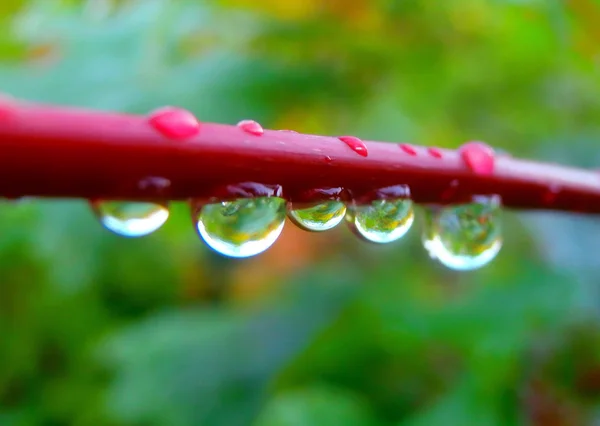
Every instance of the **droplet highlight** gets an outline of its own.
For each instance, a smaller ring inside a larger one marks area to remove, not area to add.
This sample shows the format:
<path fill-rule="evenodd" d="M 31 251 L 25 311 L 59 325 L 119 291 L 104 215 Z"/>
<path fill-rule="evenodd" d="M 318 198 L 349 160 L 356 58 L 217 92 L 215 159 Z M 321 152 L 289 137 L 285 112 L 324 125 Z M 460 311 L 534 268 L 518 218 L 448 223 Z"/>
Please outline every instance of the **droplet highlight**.
<path fill-rule="evenodd" d="M 205 205 L 193 212 L 196 228 L 199 235 L 208 246 L 215 251 L 227 257 L 240 258 L 250 257 L 262 253 L 273 245 L 283 230 L 286 214 L 286 203 L 284 199 L 277 197 L 259 197 L 255 198 L 246 198 Z"/>
<path fill-rule="evenodd" d="M 414 214 L 413 203 L 409 196 L 408 186 L 403 185 L 396 186 L 377 191 L 381 196 L 366 203 L 357 203 L 355 199 L 348 207 L 346 215 L 347 222 L 351 230 L 357 235 L 367 241 L 382 244 L 388 243 L 399 240 L 408 232 L 414 221 Z M 403 191 L 385 191 L 393 188 L 399 188 Z M 396 196 L 396 193 L 407 195 Z"/>
<path fill-rule="evenodd" d="M 253 120 L 243 120 L 239 122 L 238 121 L 237 126 L 238 128 L 247 133 L 256 136 L 261 136 L 264 134 L 264 130 L 262 126 L 257 122 Z"/>
<path fill-rule="evenodd" d="M 469 169 L 476 174 L 481 175 L 493 175 L 495 164 L 495 153 L 492 147 L 482 142 L 475 141 L 473 142 L 469 142 L 463 145 L 459 149 L 459 154 Z"/>
<path fill-rule="evenodd" d="M 200 133 L 200 124 L 194 115 L 190 112 L 184 109 L 169 106 L 158 109 L 150 113 L 148 120 L 151 126 L 161 133 L 164 136 L 171 139 L 187 139 Z"/>
<path fill-rule="evenodd" d="M 488 264 L 496 257 L 502 246 L 500 197 L 496 196 L 475 197 L 473 203 L 443 207 L 438 207 L 430 209 L 426 212 L 423 243 L 431 258 L 435 259 L 448 268 L 459 271 L 466 271 L 480 268 Z"/>
<path fill-rule="evenodd" d="M 111 201 L 106 201 L 102 200 L 90 202 L 92 209 L 103 226 L 110 231 L 121 236 L 128 237 L 139 237 L 147 235 L 159 229 L 167 220 L 169 216 L 169 210 L 166 204 L 162 204 L 147 202 Z"/>
<path fill-rule="evenodd" d="M 344 203 L 340 201 L 331 200 L 322 202 L 310 207 L 294 209 L 293 203 L 289 205 L 288 216 L 296 225 L 305 230 L 315 232 L 320 232 L 332 229 L 342 221 L 346 213 L 346 207 Z"/>
<path fill-rule="evenodd" d="M 362 140 L 356 137 L 352 136 L 341 136 L 337 138 L 348 146 L 355 152 L 360 155 L 364 157 L 368 157 L 368 150 L 366 146 Z"/>

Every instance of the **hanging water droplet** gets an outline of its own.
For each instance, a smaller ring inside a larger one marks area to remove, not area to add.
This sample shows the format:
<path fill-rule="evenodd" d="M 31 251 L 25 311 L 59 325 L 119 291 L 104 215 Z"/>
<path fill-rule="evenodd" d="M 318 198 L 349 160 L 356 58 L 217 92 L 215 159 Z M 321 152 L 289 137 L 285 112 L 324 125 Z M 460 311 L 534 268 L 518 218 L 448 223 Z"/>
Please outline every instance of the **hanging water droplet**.
<path fill-rule="evenodd" d="M 346 206 L 342 201 L 328 200 L 310 207 L 294 209 L 292 204 L 288 211 L 288 215 L 293 222 L 300 227 L 308 231 L 325 231 L 333 228 L 339 224 L 343 219 L 346 213 Z"/>
<path fill-rule="evenodd" d="M 169 106 L 158 109 L 150 113 L 148 120 L 151 125 L 164 136 L 173 139 L 182 139 L 189 138 L 196 135 L 200 132 L 200 124 L 194 115 L 190 112 L 184 109 L 172 107 Z"/>
<path fill-rule="evenodd" d="M 169 211 L 166 205 L 148 202 L 108 201 L 94 201 L 90 203 L 93 210 L 100 221 L 105 228 L 119 235 L 126 237 L 138 237 L 147 235 L 159 229 L 167 220 L 169 216 Z"/>
<path fill-rule="evenodd" d="M 261 125 L 257 122 L 253 120 L 243 120 L 237 123 L 237 127 L 238 127 L 245 132 L 256 136 L 260 136 L 264 134 L 264 130 Z"/>
<path fill-rule="evenodd" d="M 366 146 L 362 140 L 356 137 L 352 136 L 341 136 L 337 138 L 348 146 L 355 152 L 360 155 L 364 157 L 368 157 L 368 150 Z"/>
<path fill-rule="evenodd" d="M 500 214 L 500 199 L 496 196 L 490 197 L 474 197 L 474 203 L 437 208 L 427 211 L 423 239 L 423 243 L 430 256 L 449 268 L 455 270 L 472 270 L 482 267 L 495 258 L 502 245 Z"/>
<path fill-rule="evenodd" d="M 409 196 L 409 191 L 407 186 L 403 185 L 399 185 L 377 191 L 382 196 L 365 204 L 358 204 L 354 202 L 349 206 L 346 216 L 347 221 L 352 231 L 364 239 L 371 242 L 378 243 L 389 243 L 398 240 L 406 234 L 411 227 L 414 221 L 414 216 L 413 203 Z M 389 196 L 390 193 L 397 193 L 397 196 Z"/>
<path fill-rule="evenodd" d="M 256 255 L 266 250 L 277 240 L 283 229 L 286 215 L 285 200 L 278 197 L 255 197 L 204 205 L 197 212 L 193 212 L 197 230 L 200 236 L 210 248 L 221 254 L 229 257 L 242 258 Z"/>

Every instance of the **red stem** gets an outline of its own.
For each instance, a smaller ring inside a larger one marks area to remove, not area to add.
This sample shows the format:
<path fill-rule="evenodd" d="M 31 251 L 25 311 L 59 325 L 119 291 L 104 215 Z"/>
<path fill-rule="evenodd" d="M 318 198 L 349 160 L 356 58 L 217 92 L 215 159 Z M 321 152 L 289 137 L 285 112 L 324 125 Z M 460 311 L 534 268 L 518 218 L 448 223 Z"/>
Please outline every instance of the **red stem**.
<path fill-rule="evenodd" d="M 158 196 L 173 200 L 216 195 L 218 186 L 240 182 L 254 182 L 282 185 L 285 198 L 294 199 L 301 191 L 317 188 L 340 187 L 359 192 L 400 184 L 409 184 L 414 201 L 421 203 L 445 203 L 463 201 L 473 195 L 498 194 L 508 208 L 562 210 L 600 213 L 600 172 L 529 161 L 496 155 L 493 175 L 481 175 L 469 168 L 457 151 L 416 146 L 400 148 L 396 143 L 364 142 L 369 156 L 360 155 L 338 138 L 265 130 L 262 136 L 252 135 L 235 126 L 202 122 L 199 134 L 185 139 L 174 140 L 166 137 L 150 125 L 147 117 L 60 107 L 0 101 L 0 194 L 9 197 L 36 196 L 144 200 Z M 162 178 L 161 182 L 171 182 L 168 186 L 155 186 L 142 183 L 149 177 Z"/>

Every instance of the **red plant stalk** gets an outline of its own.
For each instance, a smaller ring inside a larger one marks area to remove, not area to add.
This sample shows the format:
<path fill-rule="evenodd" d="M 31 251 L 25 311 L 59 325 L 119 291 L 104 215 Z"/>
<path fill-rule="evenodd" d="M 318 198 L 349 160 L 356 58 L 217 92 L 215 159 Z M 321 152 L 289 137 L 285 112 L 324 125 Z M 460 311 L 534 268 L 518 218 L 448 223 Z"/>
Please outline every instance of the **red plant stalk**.
<path fill-rule="evenodd" d="M 0 194 L 10 198 L 27 196 L 143 200 L 158 198 L 173 200 L 214 197 L 224 185 L 251 182 L 282 186 L 284 197 L 291 200 L 298 199 L 303 191 L 319 188 L 342 187 L 354 193 L 363 193 L 390 185 L 407 184 L 415 202 L 444 204 L 468 200 L 473 195 L 498 194 L 506 207 L 517 209 L 545 209 L 594 213 L 600 212 L 600 172 L 529 161 L 504 155 L 490 157 L 492 169 L 485 173 L 470 165 L 461 151 L 366 141 L 361 149 L 337 138 L 302 134 L 289 131 L 265 130 L 255 126 L 250 133 L 241 126 L 201 123 L 199 128 L 186 128 L 171 137 L 158 130 L 149 117 L 0 100 Z"/>

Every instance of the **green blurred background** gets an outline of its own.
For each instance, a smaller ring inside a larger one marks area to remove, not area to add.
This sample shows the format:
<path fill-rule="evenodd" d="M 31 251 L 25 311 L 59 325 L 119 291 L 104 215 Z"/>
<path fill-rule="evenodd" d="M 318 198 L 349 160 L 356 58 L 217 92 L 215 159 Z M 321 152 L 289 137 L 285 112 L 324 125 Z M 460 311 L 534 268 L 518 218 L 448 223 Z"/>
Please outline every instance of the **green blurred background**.
<path fill-rule="evenodd" d="M 136 240 L 121 238 L 103 230 L 84 201 L 23 201 L 0 205 L 0 425 L 87 426 L 375 426 L 600 425 L 600 225 L 592 218 L 541 213 L 505 213 L 505 248 L 490 266 L 468 274 L 449 271 L 429 260 L 420 244 L 418 224 L 402 242 L 383 247 L 362 243 L 343 227 L 320 235 L 303 232 L 289 224 L 273 249 L 249 260 L 228 260 L 211 253 L 196 237 L 185 205 L 175 205 L 169 222 L 157 234 Z M 201 120 L 232 123 L 248 117 L 268 127 L 324 134 L 352 134 L 369 139 L 456 147 L 465 140 L 480 139 L 516 155 L 582 166 L 600 165 L 600 2 L 592 0 L 228 0 L 218 1 L 166 0 L 110 1 L 0 0 L 0 92 L 29 100 L 141 113 L 169 103 L 191 109 Z"/>

